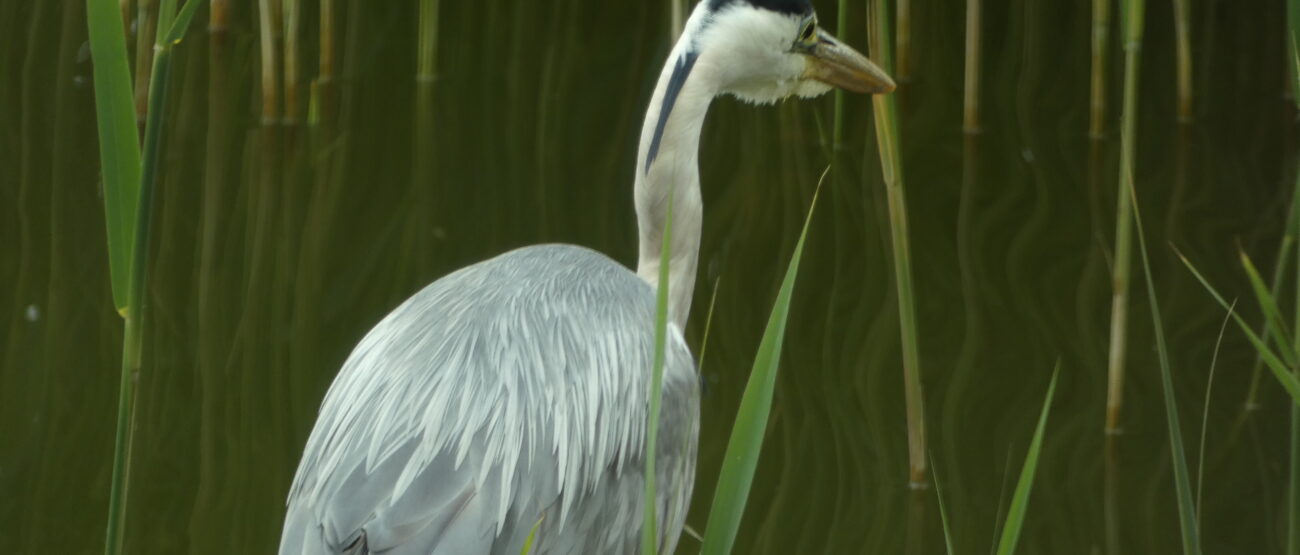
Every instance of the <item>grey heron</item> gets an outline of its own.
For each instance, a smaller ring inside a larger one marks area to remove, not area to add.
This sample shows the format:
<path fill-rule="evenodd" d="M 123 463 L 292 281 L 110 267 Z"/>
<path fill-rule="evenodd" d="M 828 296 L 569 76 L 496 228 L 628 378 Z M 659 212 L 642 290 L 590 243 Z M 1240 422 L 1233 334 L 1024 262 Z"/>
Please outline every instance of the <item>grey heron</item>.
<path fill-rule="evenodd" d="M 655 298 L 667 209 L 673 207 L 669 285 L 670 328 L 663 379 L 656 476 L 660 551 L 673 553 L 684 523 L 694 482 L 700 400 L 694 360 L 682 336 L 691 305 L 703 217 L 697 163 L 701 127 L 712 98 L 726 94 L 760 105 L 794 96 L 814 97 L 836 86 L 856 92 L 885 93 L 895 86 L 883 70 L 821 29 L 808 0 L 703 0 L 696 6 L 662 70 L 645 115 L 633 182 L 640 246 L 636 272 L 599 253 L 578 246 L 544 245 L 521 248 L 453 272 L 424 288 L 387 315 L 354 348 L 325 396 L 289 493 L 280 553 L 517 554 L 536 525 L 534 553 L 639 553 L 648 395 L 654 347 Z"/>

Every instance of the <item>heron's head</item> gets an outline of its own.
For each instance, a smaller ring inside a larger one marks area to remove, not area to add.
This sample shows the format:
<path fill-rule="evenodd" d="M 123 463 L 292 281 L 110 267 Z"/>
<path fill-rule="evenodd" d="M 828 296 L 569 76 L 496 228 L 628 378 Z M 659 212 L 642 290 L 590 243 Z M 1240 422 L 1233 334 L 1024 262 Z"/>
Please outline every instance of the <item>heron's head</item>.
<path fill-rule="evenodd" d="M 875 64 L 819 27 L 817 16 L 808 0 L 703 0 L 684 32 L 689 41 L 689 51 L 698 56 L 701 66 L 707 66 L 719 91 L 753 103 L 771 103 L 794 95 L 809 97 L 820 95 L 835 87 L 858 93 L 884 93 L 892 91 L 895 85 L 891 78 Z"/>

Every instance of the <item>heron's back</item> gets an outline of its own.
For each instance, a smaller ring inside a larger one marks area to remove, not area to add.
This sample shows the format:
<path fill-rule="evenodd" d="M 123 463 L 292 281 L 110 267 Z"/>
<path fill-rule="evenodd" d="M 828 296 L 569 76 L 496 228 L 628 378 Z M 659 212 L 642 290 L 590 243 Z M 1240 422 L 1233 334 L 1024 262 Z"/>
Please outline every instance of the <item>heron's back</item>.
<path fill-rule="evenodd" d="M 654 338 L 654 295 L 650 286 L 630 271 L 599 253 L 575 246 L 545 245 L 519 249 L 450 274 L 420 291 L 383 319 L 355 348 L 326 395 L 291 490 L 280 553 L 344 552 L 352 547 L 371 552 L 414 553 L 519 553 L 526 535 L 539 522 L 534 553 L 634 552 L 639 538 L 644 461 L 642 456 Z M 681 530 L 693 482 L 698 416 L 698 387 L 690 354 L 674 327 L 665 369 L 657 467 L 659 516 L 666 546 L 671 548 Z"/>

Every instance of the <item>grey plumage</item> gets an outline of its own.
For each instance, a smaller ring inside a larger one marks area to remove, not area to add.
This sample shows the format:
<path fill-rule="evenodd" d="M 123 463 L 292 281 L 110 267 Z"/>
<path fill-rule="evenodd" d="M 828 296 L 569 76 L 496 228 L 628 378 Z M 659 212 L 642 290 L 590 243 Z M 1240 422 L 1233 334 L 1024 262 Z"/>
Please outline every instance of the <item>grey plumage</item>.
<path fill-rule="evenodd" d="M 577 246 L 545 245 L 519 249 L 449 274 L 417 293 L 379 323 L 353 351 L 326 396 L 291 490 L 280 553 L 340 553 L 350 546 L 373 553 L 519 553 L 528 532 L 540 518 L 534 553 L 630 553 L 639 551 L 647 394 L 653 355 L 655 298 L 650 284 L 603 255 Z M 698 418 L 698 383 L 690 353 L 675 325 L 670 327 L 658 445 L 658 519 L 669 554 L 682 527 L 693 484 Z"/>

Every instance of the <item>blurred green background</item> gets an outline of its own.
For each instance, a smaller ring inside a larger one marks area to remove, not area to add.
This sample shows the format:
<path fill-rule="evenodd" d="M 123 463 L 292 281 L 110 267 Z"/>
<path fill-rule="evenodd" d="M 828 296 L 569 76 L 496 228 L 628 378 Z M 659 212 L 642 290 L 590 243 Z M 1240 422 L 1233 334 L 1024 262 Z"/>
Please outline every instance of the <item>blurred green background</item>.
<path fill-rule="evenodd" d="M 435 72 L 417 78 L 418 6 L 415 1 L 301 3 L 296 33 L 284 17 L 265 43 L 257 3 L 217 1 L 202 11 L 176 56 L 165 134 L 127 527 L 128 553 L 271 552 L 278 541 L 287 490 L 320 399 L 352 345 L 402 299 L 448 271 L 526 243 L 567 242 L 590 246 L 632 265 L 636 255 L 631 179 L 641 115 L 670 44 L 670 2 L 601 2 L 588 0 L 440 2 Z M 1023 553 L 1168 553 L 1178 550 L 1178 522 L 1156 360 L 1144 294 L 1133 294 L 1123 432 L 1108 452 L 1103 434 L 1120 67 L 1118 15 L 1112 28 L 1110 131 L 1101 141 L 1088 138 L 1090 3 L 994 0 L 984 3 L 982 134 L 962 133 L 964 3 L 914 0 L 912 75 L 898 90 L 930 448 L 961 553 L 983 553 L 992 543 L 1058 356 L 1063 368 L 1021 545 Z M 764 322 L 821 170 L 831 165 L 802 265 L 768 439 L 736 550 L 740 553 L 942 553 L 943 544 L 933 489 L 909 489 L 899 341 L 888 220 L 868 97 L 846 96 L 842 147 L 830 146 L 834 101 L 829 97 L 759 108 L 719 99 L 703 131 L 701 167 L 706 214 L 699 282 L 688 336 L 698 355 L 710 298 L 717 298 L 707 346 L 698 478 L 690 525 L 702 530 L 720 459 Z M 19 553 L 88 553 L 103 548 L 122 331 L 109 289 L 84 1 L 4 0 L 0 9 L 0 538 Z M 1192 1 L 1195 119 L 1177 122 L 1171 2 L 1149 1 L 1143 57 L 1136 179 L 1171 348 L 1176 389 L 1193 472 L 1210 361 L 1223 314 L 1165 246 L 1177 245 L 1229 296 L 1250 295 L 1234 255 L 1239 244 L 1269 273 L 1282 233 L 1296 159 L 1296 115 L 1286 95 L 1282 2 Z M 1208 420 L 1201 527 L 1207 553 L 1268 553 L 1282 550 L 1288 401 L 1271 376 L 1259 381 L 1253 410 L 1245 411 L 1255 354 L 1231 328 L 1224 338 Z M 846 42 L 866 50 L 866 2 L 848 2 Z M 261 48 L 297 54 L 265 72 Z M 822 25 L 835 30 L 837 3 L 817 1 Z M 321 5 L 333 14 L 333 33 L 321 34 Z M 272 80 L 279 90 L 266 104 L 263 85 Z"/>

